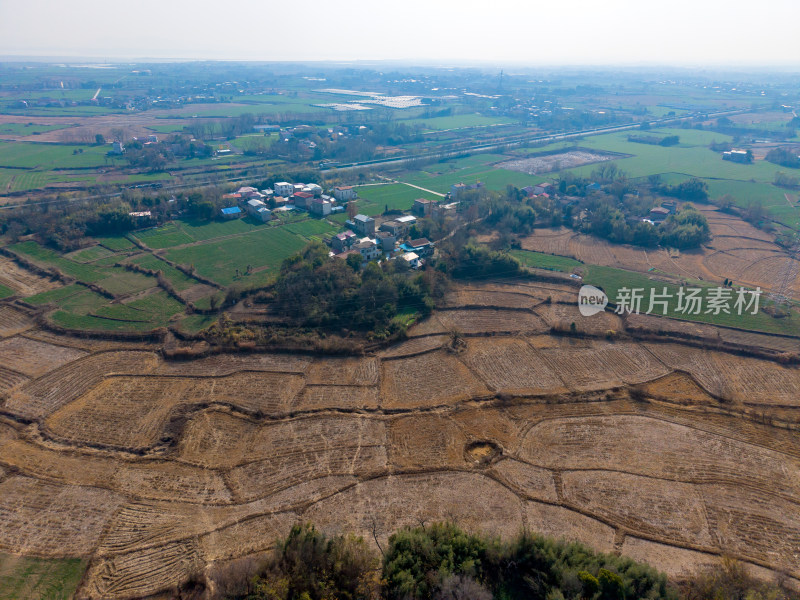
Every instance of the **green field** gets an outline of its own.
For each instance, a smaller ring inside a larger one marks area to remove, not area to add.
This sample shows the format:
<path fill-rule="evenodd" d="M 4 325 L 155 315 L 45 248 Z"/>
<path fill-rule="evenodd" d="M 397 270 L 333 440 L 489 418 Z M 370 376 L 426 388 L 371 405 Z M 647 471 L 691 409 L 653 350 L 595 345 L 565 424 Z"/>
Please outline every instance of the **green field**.
<path fill-rule="evenodd" d="M 0 299 L 9 297 L 15 295 L 16 293 L 14 290 L 4 285 L 0 284 Z"/>
<path fill-rule="evenodd" d="M 583 283 L 593 285 L 602 289 L 608 295 L 610 303 L 614 303 L 621 288 L 640 288 L 644 290 L 640 311 L 644 314 L 649 308 L 650 290 L 655 290 L 655 294 L 662 294 L 664 287 L 672 297 L 669 301 L 667 316 L 673 318 L 772 333 L 800 335 L 800 315 L 794 310 L 788 318 L 776 319 L 761 311 L 754 315 L 738 315 L 734 309 L 736 294 L 733 293 L 730 308 L 731 314 L 684 314 L 677 311 L 677 299 L 678 285 L 660 280 L 657 272 L 652 275 L 610 267 L 585 264 L 571 258 L 523 250 L 514 250 L 510 253 L 527 266 L 567 272 L 579 267 L 583 274 Z M 702 282 L 690 282 L 690 286 L 706 289 L 716 287 Z M 662 316 L 661 306 L 655 306 L 654 314 Z M 763 309 L 765 298 L 761 297 L 761 306 Z"/>
<path fill-rule="evenodd" d="M 49 600 L 67 600 L 72 597 L 87 567 L 87 560 L 75 558 L 65 559 L 47 559 L 23 557 L 0 553 L 0 600 L 19 600 L 26 599 Z"/>
<path fill-rule="evenodd" d="M 402 120 L 399 122 L 411 125 L 420 125 L 429 130 L 441 130 L 491 126 L 505 124 L 513 123 L 512 119 L 505 117 L 489 117 L 478 114 L 460 114 L 460 115 Z"/>
<path fill-rule="evenodd" d="M 452 185 L 459 183 L 472 184 L 479 182 L 483 183 L 488 189 L 504 190 L 508 184 L 521 188 L 539 183 L 548 180 L 544 177 L 527 175 L 528 174 L 502 169 L 496 169 L 486 166 L 475 166 L 435 175 L 422 171 L 412 172 L 398 178 L 402 181 L 441 193 L 448 193 Z"/>
<path fill-rule="evenodd" d="M 522 262 L 525 266 L 545 269 L 570 273 L 574 268 L 583 266 L 583 263 L 571 258 L 525 250 L 513 250 L 509 253 Z"/>
<path fill-rule="evenodd" d="M 289 231 L 284 227 L 269 227 L 248 234 L 204 243 L 168 251 L 166 257 L 179 264 L 194 265 L 198 273 L 224 286 L 236 283 L 243 284 L 251 287 L 263 285 L 270 281 L 278 270 L 282 261 L 305 246 L 308 240 Z M 252 270 L 250 275 L 245 274 L 249 264 Z"/>
<path fill-rule="evenodd" d="M 67 145 L 47 143 L 21 142 L 0 142 L 0 166 L 7 167 L 52 169 L 57 168 L 87 168 L 104 166 L 109 159 L 106 156 L 110 146 Z M 75 153 L 76 149 L 81 152 Z"/>
<path fill-rule="evenodd" d="M 146 253 L 129 260 L 133 263 L 145 268 L 163 272 L 164 276 L 173 286 L 179 292 L 187 289 L 198 283 L 197 281 L 163 261 L 158 259 L 151 254 Z"/>
<path fill-rule="evenodd" d="M 25 136 L 36 135 L 50 131 L 62 129 L 69 127 L 64 125 L 43 125 L 31 123 L 4 123 L 0 125 L 0 136 L 4 135 Z"/>
<path fill-rule="evenodd" d="M 410 210 L 415 199 L 420 198 L 438 200 L 442 197 L 402 184 L 387 184 L 385 185 L 375 185 L 359 186 L 357 190 L 359 198 L 356 203 L 359 212 L 372 216 L 382 214 L 386 208 L 390 210 Z"/>

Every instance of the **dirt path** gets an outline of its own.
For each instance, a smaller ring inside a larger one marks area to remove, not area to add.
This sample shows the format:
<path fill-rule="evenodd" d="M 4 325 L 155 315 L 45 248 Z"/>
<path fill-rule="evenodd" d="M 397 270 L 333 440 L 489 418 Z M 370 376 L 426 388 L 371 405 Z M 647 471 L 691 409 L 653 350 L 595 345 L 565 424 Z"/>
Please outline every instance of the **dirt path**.
<path fill-rule="evenodd" d="M 387 182 L 394 183 L 402 184 L 440 197 L 445 197 L 445 194 L 440 193 L 429 189 L 405 182 L 380 176 L 381 179 L 385 179 Z"/>

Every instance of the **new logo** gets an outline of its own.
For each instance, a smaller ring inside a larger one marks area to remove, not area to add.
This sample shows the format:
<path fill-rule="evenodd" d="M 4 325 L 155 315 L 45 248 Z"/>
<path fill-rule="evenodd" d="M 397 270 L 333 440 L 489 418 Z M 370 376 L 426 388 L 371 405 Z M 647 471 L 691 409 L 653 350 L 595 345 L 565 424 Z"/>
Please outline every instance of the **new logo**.
<path fill-rule="evenodd" d="M 588 317 L 604 311 L 608 303 L 608 297 L 602 290 L 590 285 L 583 285 L 579 291 L 578 298 L 579 310 L 582 315 Z"/>

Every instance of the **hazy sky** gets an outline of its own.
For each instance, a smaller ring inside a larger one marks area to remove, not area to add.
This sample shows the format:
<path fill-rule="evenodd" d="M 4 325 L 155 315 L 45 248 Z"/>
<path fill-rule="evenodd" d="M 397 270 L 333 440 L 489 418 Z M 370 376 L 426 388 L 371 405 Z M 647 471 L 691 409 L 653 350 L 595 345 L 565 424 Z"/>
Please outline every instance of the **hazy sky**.
<path fill-rule="evenodd" d="M 386 59 L 442 61 L 469 60 L 539 64 L 726 64 L 739 65 L 766 64 L 800 65 L 800 0 L 672 0 L 660 2 L 649 0 L 372 0 L 131 0 L 125 3 L 106 0 L 0 0 L 0 55 L 75 56 L 105 58 L 180 58 L 258 60 L 365 60 Z"/>

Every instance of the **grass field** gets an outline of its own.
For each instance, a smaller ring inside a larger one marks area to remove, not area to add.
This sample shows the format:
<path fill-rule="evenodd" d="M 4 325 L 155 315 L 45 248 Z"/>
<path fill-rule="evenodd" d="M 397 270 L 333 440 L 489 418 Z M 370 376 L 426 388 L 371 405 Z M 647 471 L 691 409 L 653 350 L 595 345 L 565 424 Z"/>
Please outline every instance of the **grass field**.
<path fill-rule="evenodd" d="M 40 599 L 45 600 L 67 600 L 72 597 L 86 569 L 87 561 L 80 559 L 45 559 L 16 556 L 0 553 L 0 600 Z"/>
<path fill-rule="evenodd" d="M 356 202 L 359 212 L 372 216 L 382 214 L 386 208 L 390 210 L 410 210 L 415 199 L 420 198 L 438 200 L 442 197 L 402 184 L 387 184 L 385 185 L 359 186 L 357 189 L 359 200 Z"/>
<path fill-rule="evenodd" d="M 29 123 L 25 124 L 21 123 L 4 123 L 0 125 L 0 136 L 5 135 L 24 136 L 37 135 L 45 132 L 62 129 L 69 127 L 64 125 L 45 125 Z"/>
<path fill-rule="evenodd" d="M 4 285 L 0 284 L 0 299 L 9 297 L 14 295 L 16 292 L 12 289 Z"/>
<path fill-rule="evenodd" d="M 451 185 L 459 183 L 472 184 L 481 181 L 488 189 L 503 190 L 509 184 L 520 188 L 546 181 L 545 177 L 531 176 L 523 173 L 501 169 L 496 169 L 485 166 L 476 166 L 436 175 L 421 171 L 413 172 L 398 178 L 402 181 L 441 193 L 449 193 Z"/>
<path fill-rule="evenodd" d="M 789 318 L 776 319 L 761 311 L 755 315 L 738 315 L 734 309 L 735 292 L 731 304 L 731 314 L 684 314 L 677 311 L 677 294 L 679 286 L 669 283 L 651 279 L 644 274 L 611 267 L 585 264 L 571 258 L 524 250 L 514 250 L 510 253 L 527 266 L 567 272 L 579 267 L 584 273 L 583 282 L 603 289 L 608 296 L 610 302 L 614 303 L 621 288 L 640 288 L 644 290 L 641 312 L 649 310 L 650 290 L 655 290 L 655 294 L 661 294 L 666 287 L 671 297 L 666 316 L 678 319 L 708 323 L 771 333 L 800 333 L 800 315 L 795 310 Z M 691 287 L 710 288 L 709 284 L 700 282 L 692 282 Z M 662 308 L 656 304 L 654 314 L 662 315 Z M 763 298 L 760 306 L 763 308 Z"/>
<path fill-rule="evenodd" d="M 198 283 L 198 282 L 165 262 L 160 260 L 149 254 L 143 254 L 130 260 L 130 262 L 134 263 L 142 267 L 158 271 L 162 271 L 167 280 L 170 281 L 177 291 L 183 291 Z"/>
<path fill-rule="evenodd" d="M 583 263 L 573 259 L 565 257 L 526 250 L 512 250 L 510 254 L 521 261 L 525 266 L 545 269 L 564 272 L 571 272 L 573 268 L 583 266 Z"/>
<path fill-rule="evenodd" d="M 106 156 L 109 146 L 64 145 L 47 143 L 21 142 L 0 142 L 0 166 L 8 167 L 53 169 L 54 168 L 87 168 L 103 166 L 106 162 Z M 76 150 L 81 151 L 75 154 Z"/>
<path fill-rule="evenodd" d="M 236 283 L 252 286 L 264 285 L 273 278 L 283 260 L 306 246 L 307 240 L 289 231 L 284 227 L 268 227 L 245 235 L 209 241 L 204 243 L 168 251 L 166 257 L 179 264 L 194 265 L 198 273 L 222 285 L 229 285 Z M 245 274 L 249 264 L 252 270 L 250 275 Z M 238 268 L 239 276 L 235 275 Z"/>
<path fill-rule="evenodd" d="M 402 120 L 401 122 L 410 125 L 420 125 L 429 130 L 441 130 L 480 127 L 513 123 L 512 119 L 504 117 L 489 117 L 477 114 L 462 114 L 450 116 L 413 119 Z"/>

